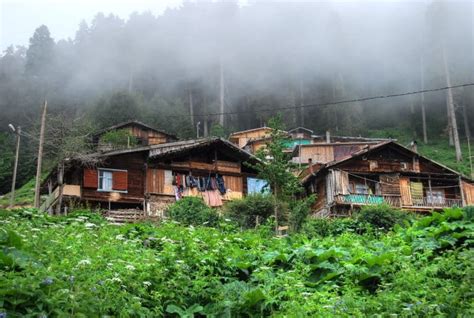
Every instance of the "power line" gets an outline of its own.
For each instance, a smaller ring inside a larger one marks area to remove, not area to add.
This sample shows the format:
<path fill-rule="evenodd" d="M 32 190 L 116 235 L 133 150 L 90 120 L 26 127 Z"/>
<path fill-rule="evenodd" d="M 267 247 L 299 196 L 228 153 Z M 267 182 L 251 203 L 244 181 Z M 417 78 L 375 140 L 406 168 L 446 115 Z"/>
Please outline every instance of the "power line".
<path fill-rule="evenodd" d="M 345 104 L 357 102 L 361 102 L 373 100 L 383 99 L 406 96 L 425 93 L 441 91 L 449 89 L 460 88 L 465 87 L 474 86 L 474 83 L 467 83 L 463 84 L 455 85 L 429 89 L 391 94 L 382 95 L 366 97 L 354 99 L 337 101 L 333 102 L 321 103 L 309 104 L 297 106 L 289 106 L 272 108 L 253 110 L 255 111 L 238 111 L 222 112 L 203 114 L 196 114 L 178 115 L 174 115 L 162 116 L 165 117 L 173 118 L 180 117 L 208 117 L 226 115 L 233 115 L 255 113 L 267 112 L 271 112 L 304 108 L 320 107 L 327 106 Z"/>

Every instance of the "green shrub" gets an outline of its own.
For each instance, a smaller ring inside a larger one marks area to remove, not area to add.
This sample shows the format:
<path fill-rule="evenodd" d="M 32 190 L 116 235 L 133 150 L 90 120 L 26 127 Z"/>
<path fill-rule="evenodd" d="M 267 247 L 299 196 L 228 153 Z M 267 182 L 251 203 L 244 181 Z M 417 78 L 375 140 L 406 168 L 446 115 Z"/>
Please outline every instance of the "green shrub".
<path fill-rule="evenodd" d="M 367 225 L 359 222 L 353 218 L 321 219 L 323 218 L 312 218 L 306 220 L 302 227 L 302 232 L 309 237 L 321 236 L 323 237 L 340 235 L 346 232 L 353 232 L 361 234 L 367 232 Z"/>
<path fill-rule="evenodd" d="M 315 201 L 316 197 L 313 195 L 307 198 L 294 201 L 290 203 L 289 207 L 290 211 L 289 218 L 289 223 L 291 231 L 296 232 L 300 231 L 305 221 L 311 210 L 311 206 Z"/>
<path fill-rule="evenodd" d="M 274 204 L 273 197 L 269 195 L 259 194 L 253 194 L 241 199 L 232 201 L 227 203 L 225 212 L 228 217 L 244 228 L 255 228 L 257 217 L 259 218 L 259 224 L 263 224 L 268 218 L 274 214 Z"/>
<path fill-rule="evenodd" d="M 359 222 L 371 224 L 375 229 L 381 229 L 387 231 L 393 228 L 397 224 L 403 224 L 405 220 L 409 220 L 411 217 L 409 214 L 398 209 L 392 207 L 386 204 L 379 205 L 364 206 L 356 216 Z"/>
<path fill-rule="evenodd" d="M 463 209 L 466 220 L 470 220 L 468 221 L 474 220 L 474 206 L 466 206 L 468 207 L 464 207 Z"/>
<path fill-rule="evenodd" d="M 168 208 L 167 213 L 172 219 L 181 223 L 184 225 L 195 225 L 214 226 L 218 224 L 219 217 L 215 210 L 209 207 L 205 204 L 201 198 L 193 197 L 185 197 L 175 203 Z"/>
<path fill-rule="evenodd" d="M 123 148 L 128 146 L 132 147 L 138 145 L 138 139 L 129 132 L 129 131 L 123 129 L 121 130 L 115 130 L 107 132 L 101 137 L 101 142 L 108 144 L 109 144 L 115 148 Z"/>

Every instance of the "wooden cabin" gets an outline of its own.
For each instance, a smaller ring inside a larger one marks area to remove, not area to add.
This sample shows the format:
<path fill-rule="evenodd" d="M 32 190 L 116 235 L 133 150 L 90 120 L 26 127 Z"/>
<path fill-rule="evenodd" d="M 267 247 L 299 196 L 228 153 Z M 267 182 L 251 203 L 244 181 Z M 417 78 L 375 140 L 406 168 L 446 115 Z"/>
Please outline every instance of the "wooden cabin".
<path fill-rule="evenodd" d="M 176 136 L 154 128 L 136 120 L 132 120 L 115 125 L 101 130 L 92 135 L 92 141 L 98 151 L 109 151 L 117 149 L 130 148 L 138 146 L 147 146 L 176 141 L 178 140 Z M 122 132 L 124 133 L 123 137 L 129 139 L 120 142 L 120 144 L 114 144 L 106 138 L 109 132 Z"/>
<path fill-rule="evenodd" d="M 352 155 L 352 154 L 372 145 L 379 143 L 378 141 L 372 141 L 370 142 L 345 142 L 327 143 L 305 144 L 297 145 L 293 148 L 292 155 L 292 160 L 294 163 L 307 164 L 311 161 L 313 163 L 323 163 L 323 164 L 334 161 L 337 161 Z"/>
<path fill-rule="evenodd" d="M 247 146 L 250 141 L 255 140 L 259 140 L 270 136 L 272 129 L 273 128 L 267 127 L 258 127 L 260 128 L 256 128 L 237 132 L 232 133 L 229 137 L 229 141 L 235 144 L 240 148 L 242 149 Z"/>
<path fill-rule="evenodd" d="M 212 138 L 166 143 L 90 155 L 94 163 L 82 163 L 76 160 L 66 160 L 63 178 L 59 177 L 56 170 L 51 173 L 44 184 L 44 193 L 49 188 L 49 196 L 42 208 L 49 209 L 59 203 L 59 180 L 63 179 L 63 201 L 66 205 L 71 202 L 104 208 L 109 210 L 126 208 L 143 210 L 148 215 L 162 216 L 167 206 L 185 196 L 193 196 L 202 197 L 207 204 L 214 207 L 220 207 L 227 201 L 242 197 L 255 189 L 249 190 L 248 185 L 256 180 L 256 171 L 245 164 L 246 162 L 255 164 L 258 160 L 247 152 L 227 141 L 219 138 Z"/>
<path fill-rule="evenodd" d="M 474 205 L 474 182 L 451 169 L 433 161 L 393 141 L 386 142 L 370 145 L 344 158 L 323 164 L 319 163 L 311 164 L 306 170 L 301 179 L 308 194 L 317 194 L 317 200 L 313 207 L 314 214 L 321 217 L 330 216 L 345 216 L 365 205 L 386 203 L 392 206 L 413 211 L 425 211 L 440 210 L 447 207 Z"/>
<path fill-rule="evenodd" d="M 311 140 L 314 133 L 313 130 L 308 129 L 303 127 L 298 127 L 296 128 L 290 129 L 288 132 L 292 140 L 293 139 L 298 139 Z"/>

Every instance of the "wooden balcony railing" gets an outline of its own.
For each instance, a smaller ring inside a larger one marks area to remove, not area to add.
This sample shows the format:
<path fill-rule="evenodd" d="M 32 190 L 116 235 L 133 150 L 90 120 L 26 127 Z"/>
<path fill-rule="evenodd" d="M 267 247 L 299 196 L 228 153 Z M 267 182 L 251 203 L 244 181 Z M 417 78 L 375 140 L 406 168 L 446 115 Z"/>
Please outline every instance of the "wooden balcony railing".
<path fill-rule="evenodd" d="M 457 206 L 460 207 L 462 206 L 462 200 L 460 199 L 451 199 L 439 197 L 421 197 L 419 198 L 412 198 L 412 205 L 410 206 L 417 207 L 423 207 L 444 208 Z"/>
<path fill-rule="evenodd" d="M 348 194 L 346 195 L 339 195 L 335 196 L 336 203 L 340 204 L 363 205 L 373 205 L 385 203 L 397 207 L 401 207 L 401 196 L 376 195 L 360 194 Z"/>
<path fill-rule="evenodd" d="M 335 202 L 338 204 L 363 205 L 373 205 L 385 203 L 392 206 L 397 207 L 402 207 L 401 200 L 400 196 L 377 195 L 359 194 L 349 194 L 345 195 L 335 195 Z M 417 208 L 444 208 L 457 206 L 462 207 L 462 199 L 453 199 L 443 198 L 433 197 L 435 198 L 427 197 L 422 197 L 418 198 L 412 198 L 412 205 L 402 205 L 408 208 L 412 207 Z"/>

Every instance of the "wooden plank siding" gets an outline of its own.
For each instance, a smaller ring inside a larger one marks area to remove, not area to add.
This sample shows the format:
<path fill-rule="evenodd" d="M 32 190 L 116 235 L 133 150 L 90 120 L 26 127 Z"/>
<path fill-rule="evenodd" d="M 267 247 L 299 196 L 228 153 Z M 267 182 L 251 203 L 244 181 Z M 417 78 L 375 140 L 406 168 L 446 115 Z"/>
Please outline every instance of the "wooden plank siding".
<path fill-rule="evenodd" d="M 463 181 L 461 184 L 462 184 L 462 189 L 464 192 L 464 196 L 465 204 L 468 205 L 474 205 L 474 184 L 471 184 Z"/>
<path fill-rule="evenodd" d="M 95 187 L 83 187 L 82 199 L 88 201 L 97 201 L 106 202 L 110 201 L 114 202 L 135 203 L 140 203 L 144 201 L 145 185 L 145 168 L 146 157 L 144 153 L 128 153 L 107 158 L 97 169 L 103 168 L 104 169 L 110 169 L 125 170 L 128 176 L 125 178 L 123 172 L 119 177 L 119 181 L 114 185 L 124 189 L 126 185 L 126 191 L 121 192 L 115 191 L 97 191 L 98 181 L 95 181 Z"/>

